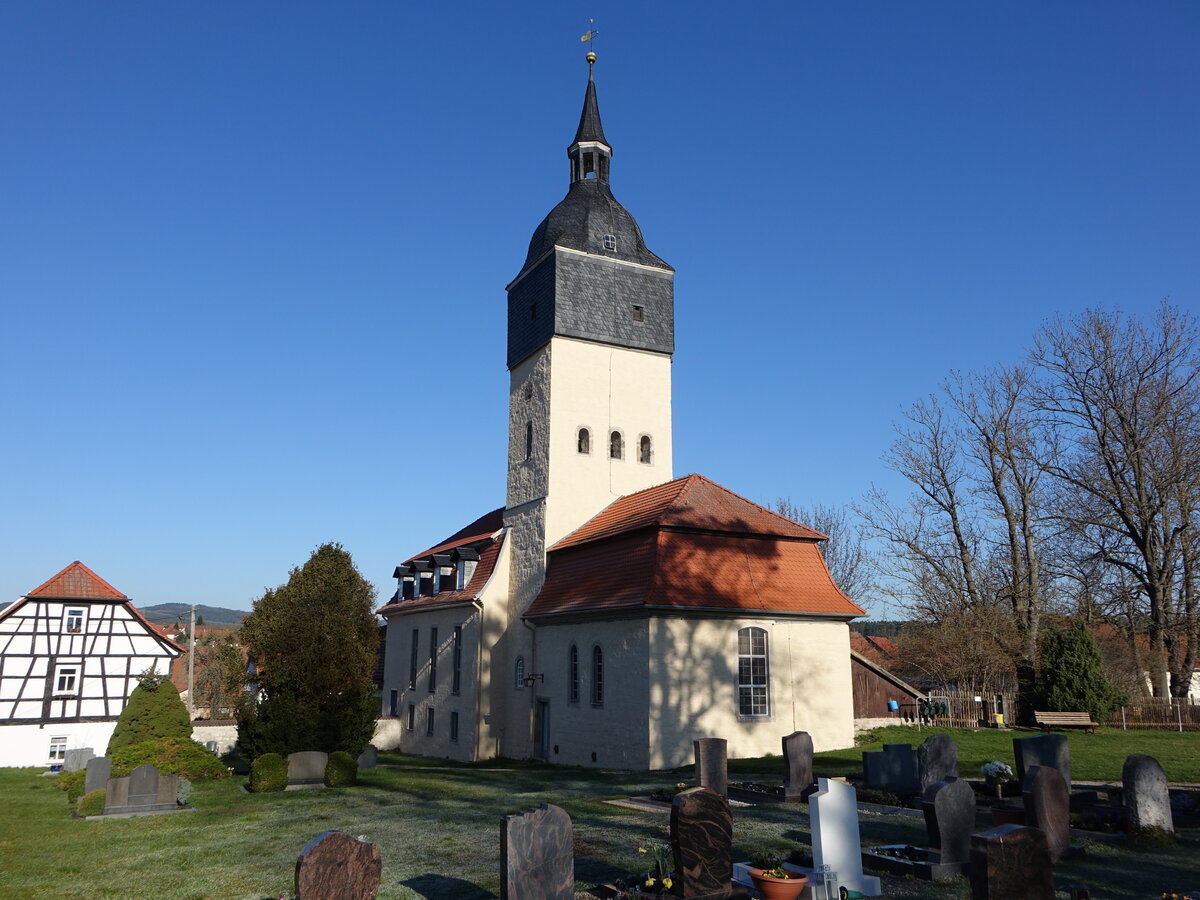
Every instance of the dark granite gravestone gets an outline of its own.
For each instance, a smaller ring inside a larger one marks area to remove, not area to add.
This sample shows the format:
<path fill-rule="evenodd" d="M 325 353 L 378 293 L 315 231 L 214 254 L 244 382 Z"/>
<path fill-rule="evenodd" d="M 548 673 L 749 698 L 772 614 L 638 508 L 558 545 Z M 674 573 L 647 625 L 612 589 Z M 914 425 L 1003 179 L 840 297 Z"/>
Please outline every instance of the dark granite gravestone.
<path fill-rule="evenodd" d="M 728 896 L 731 890 L 732 870 L 731 852 L 732 834 L 732 816 L 727 799 L 708 787 L 697 787 L 679 793 L 673 798 L 670 828 L 675 874 L 674 892 L 677 896 L 687 898 L 711 897 L 716 898 Z"/>
<path fill-rule="evenodd" d="M 1037 828 L 1044 832 L 1052 863 L 1061 860 L 1070 850 L 1070 833 L 1069 829 L 1070 801 L 1066 783 L 1058 770 L 1048 766 L 1032 766 L 1028 770 L 1022 783 L 1026 825 Z"/>
<path fill-rule="evenodd" d="M 727 753 L 727 740 L 718 738 L 694 739 L 695 775 L 698 786 L 711 788 L 724 798 L 728 798 Z"/>
<path fill-rule="evenodd" d="M 1175 831 L 1167 781 L 1164 772 L 1156 759 L 1150 756 L 1136 754 L 1128 756 L 1123 767 L 1123 804 L 1126 810 L 1128 829 L 1132 831 L 1154 829 L 1170 832 Z"/>
<path fill-rule="evenodd" d="M 889 791 L 903 797 L 921 792 L 918 772 L 917 755 L 910 744 L 884 744 L 882 751 L 868 751 L 863 753 L 863 761 L 867 785 L 873 788 Z"/>
<path fill-rule="evenodd" d="M 111 776 L 112 762 L 109 757 L 94 757 L 87 762 L 85 780 L 84 793 L 90 793 L 95 790 L 105 789 L 108 781 Z"/>
<path fill-rule="evenodd" d="M 170 812 L 178 809 L 177 801 L 178 775 L 160 775 L 154 766 L 148 764 L 137 767 L 128 777 L 108 779 L 103 815 L 119 815 Z"/>
<path fill-rule="evenodd" d="M 939 851 L 939 862 L 945 864 L 967 864 L 969 857 L 971 835 L 975 828 L 976 812 L 976 801 L 974 791 L 966 781 L 957 780 L 951 781 L 939 781 L 927 788 L 923 795 L 922 803 L 927 829 L 929 846 Z"/>
<path fill-rule="evenodd" d="M 938 782 L 949 781 L 959 777 L 957 744 L 946 734 L 935 734 L 926 739 L 917 749 L 918 767 L 921 792 Z"/>
<path fill-rule="evenodd" d="M 800 801 L 814 790 L 813 767 L 813 742 L 808 732 L 797 731 L 782 738 L 782 746 L 785 763 L 785 775 L 784 779 L 785 801 Z"/>
<path fill-rule="evenodd" d="M 95 757 L 93 748 L 83 748 L 79 749 L 72 749 L 66 751 L 63 763 L 63 770 L 67 772 L 72 772 L 81 770 L 86 767 L 87 761 Z"/>
<path fill-rule="evenodd" d="M 969 873 L 972 900 L 1054 900 L 1055 892 L 1052 867 L 1044 833 L 1038 829 L 1012 825 L 1003 825 L 971 837 Z"/>
<path fill-rule="evenodd" d="M 557 806 L 544 804 L 527 812 L 503 817 L 501 825 L 501 900 L 571 900 L 574 896 L 574 854 L 572 822 L 568 814 Z"/>
<path fill-rule="evenodd" d="M 295 870 L 295 888 L 297 900 L 371 900 L 377 895 L 383 871 L 379 846 L 338 831 L 325 831 L 303 848 L 298 857 Z"/>
<path fill-rule="evenodd" d="M 364 748 L 357 760 L 357 766 L 360 770 L 374 768 L 377 764 L 377 748 L 372 744 L 367 744 Z"/>
<path fill-rule="evenodd" d="M 1059 770 L 1065 781 L 1069 793 L 1071 786 L 1069 749 L 1066 735 L 1056 734 L 1044 734 L 1022 738 L 1014 738 L 1013 743 L 1017 780 L 1023 783 L 1027 770 L 1033 766 L 1050 766 Z"/>
<path fill-rule="evenodd" d="M 302 751 L 289 754 L 287 758 L 288 764 L 288 785 L 305 784 L 324 784 L 325 769 L 328 763 L 328 754 L 320 751 Z"/>

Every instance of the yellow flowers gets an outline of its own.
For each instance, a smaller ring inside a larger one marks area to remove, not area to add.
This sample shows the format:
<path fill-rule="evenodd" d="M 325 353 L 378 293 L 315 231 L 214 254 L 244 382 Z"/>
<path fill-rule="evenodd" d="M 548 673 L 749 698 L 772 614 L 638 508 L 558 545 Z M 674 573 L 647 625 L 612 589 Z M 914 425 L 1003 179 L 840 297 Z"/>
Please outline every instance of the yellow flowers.
<path fill-rule="evenodd" d="M 668 876 L 663 878 L 662 882 L 664 887 L 669 890 L 673 887 L 673 883 L 672 879 Z"/>
<path fill-rule="evenodd" d="M 653 887 L 657 880 L 652 876 L 650 876 L 645 879 L 644 884 L 645 887 Z"/>
<path fill-rule="evenodd" d="M 648 852 L 647 848 L 643 847 L 639 847 L 639 848 L 638 852 L 644 854 L 648 853 Z"/>

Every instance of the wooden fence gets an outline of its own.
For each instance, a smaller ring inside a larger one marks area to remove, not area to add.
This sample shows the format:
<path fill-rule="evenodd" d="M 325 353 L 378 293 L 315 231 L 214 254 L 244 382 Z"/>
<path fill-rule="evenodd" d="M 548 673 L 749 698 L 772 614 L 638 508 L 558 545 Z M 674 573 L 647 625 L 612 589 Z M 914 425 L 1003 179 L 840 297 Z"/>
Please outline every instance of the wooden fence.
<path fill-rule="evenodd" d="M 1007 692 L 978 692 L 956 689 L 935 689 L 929 692 L 927 704 L 918 706 L 914 712 L 924 724 L 936 726 L 969 728 L 993 724 L 995 714 L 1003 715 L 1006 723 L 1011 724 L 1015 709 L 1015 696 Z"/>
<path fill-rule="evenodd" d="M 1182 731 L 1200 731 L 1200 704 L 1187 700 L 1148 700 L 1120 708 L 1102 723 L 1107 727 L 1130 729 L 1158 729 Z"/>

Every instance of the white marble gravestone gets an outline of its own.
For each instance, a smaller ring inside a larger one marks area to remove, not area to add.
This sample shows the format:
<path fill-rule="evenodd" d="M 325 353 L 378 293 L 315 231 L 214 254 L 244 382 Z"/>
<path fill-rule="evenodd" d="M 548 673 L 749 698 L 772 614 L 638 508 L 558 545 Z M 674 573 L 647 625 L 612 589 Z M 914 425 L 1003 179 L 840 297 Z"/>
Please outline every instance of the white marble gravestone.
<path fill-rule="evenodd" d="M 837 874 L 839 884 L 869 897 L 876 897 L 881 895 L 880 878 L 863 874 L 856 792 L 852 785 L 824 778 L 818 778 L 819 790 L 809 798 L 814 868 L 818 872 L 826 864 Z"/>

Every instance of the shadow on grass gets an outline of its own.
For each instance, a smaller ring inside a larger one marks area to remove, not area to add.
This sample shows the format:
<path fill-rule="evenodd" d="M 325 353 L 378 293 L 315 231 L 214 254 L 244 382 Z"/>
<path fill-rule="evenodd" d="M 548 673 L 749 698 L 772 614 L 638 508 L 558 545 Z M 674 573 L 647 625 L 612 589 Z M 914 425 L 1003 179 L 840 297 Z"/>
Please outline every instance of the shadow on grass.
<path fill-rule="evenodd" d="M 461 879 L 433 874 L 425 874 L 401 881 L 400 883 L 427 900 L 495 900 L 497 895 Z"/>

